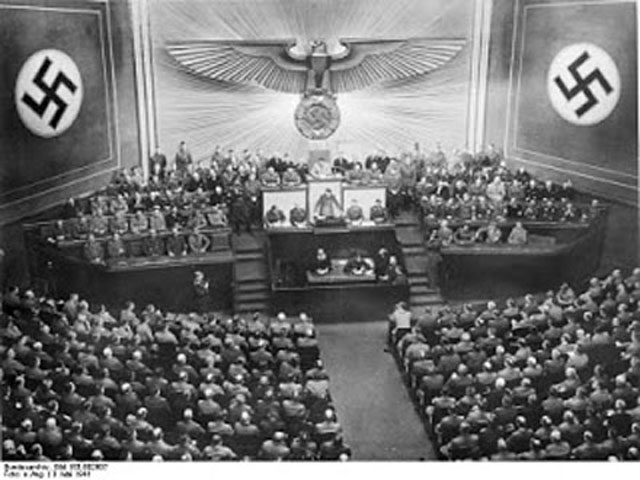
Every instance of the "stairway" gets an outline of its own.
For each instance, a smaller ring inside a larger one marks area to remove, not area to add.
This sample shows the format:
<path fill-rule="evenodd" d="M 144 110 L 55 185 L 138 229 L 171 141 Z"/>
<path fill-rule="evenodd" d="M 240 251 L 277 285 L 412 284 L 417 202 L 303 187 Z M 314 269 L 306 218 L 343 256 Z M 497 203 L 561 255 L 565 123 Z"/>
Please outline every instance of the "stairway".
<path fill-rule="evenodd" d="M 442 305 L 444 301 L 437 286 L 431 286 L 427 274 L 428 253 L 425 247 L 423 235 L 416 216 L 409 212 L 403 212 L 395 221 L 396 237 L 401 247 L 405 263 L 410 291 L 410 306 L 413 311 L 420 311 L 427 307 Z"/>
<path fill-rule="evenodd" d="M 271 299 L 271 291 L 268 266 L 265 250 L 265 238 L 263 232 L 254 232 L 253 235 L 244 234 L 232 236 L 232 246 L 235 258 L 233 270 L 234 283 L 233 288 L 234 296 L 233 300 L 234 312 L 239 314 L 260 312 L 265 313 L 270 313 Z"/>

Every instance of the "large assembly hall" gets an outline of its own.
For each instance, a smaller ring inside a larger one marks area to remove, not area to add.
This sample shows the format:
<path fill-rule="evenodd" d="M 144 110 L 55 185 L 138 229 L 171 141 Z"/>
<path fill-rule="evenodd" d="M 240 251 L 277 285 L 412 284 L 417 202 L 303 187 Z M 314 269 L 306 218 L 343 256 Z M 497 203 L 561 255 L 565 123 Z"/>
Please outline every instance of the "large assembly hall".
<path fill-rule="evenodd" d="M 638 90 L 638 4 L 627 0 L 0 0 L 0 362 L 3 473 L 15 478 L 11 465 L 54 462 L 61 479 L 67 462 L 110 462 L 421 461 L 640 461 L 640 220 Z"/>

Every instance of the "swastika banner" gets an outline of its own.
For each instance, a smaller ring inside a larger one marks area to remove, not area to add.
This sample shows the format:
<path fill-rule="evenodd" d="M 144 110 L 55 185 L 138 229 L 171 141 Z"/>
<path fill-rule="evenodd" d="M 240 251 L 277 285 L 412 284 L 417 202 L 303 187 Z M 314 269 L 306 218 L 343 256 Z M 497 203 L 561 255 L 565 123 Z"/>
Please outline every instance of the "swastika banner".
<path fill-rule="evenodd" d="M 543 2 L 532 0 L 522 2 L 515 39 L 514 61 L 512 79 L 512 107 L 510 114 L 508 153 L 546 171 L 548 175 L 565 178 L 569 175 L 591 191 L 625 200 L 636 201 L 638 165 L 636 8 L 634 2 Z"/>
<path fill-rule="evenodd" d="M 105 4 L 100 2 L 29 1 L 21 2 L 0 0 L 0 44 L 3 50 L 0 59 L 0 204 L 10 204 L 51 188 L 59 187 L 117 165 L 112 67 L 108 33 L 108 18 Z"/>

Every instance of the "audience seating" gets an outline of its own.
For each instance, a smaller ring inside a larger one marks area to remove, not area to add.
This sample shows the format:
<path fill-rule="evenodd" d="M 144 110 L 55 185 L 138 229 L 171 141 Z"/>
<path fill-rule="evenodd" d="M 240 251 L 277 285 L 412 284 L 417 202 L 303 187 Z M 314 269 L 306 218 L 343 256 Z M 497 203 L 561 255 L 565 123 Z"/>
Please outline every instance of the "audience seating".
<path fill-rule="evenodd" d="M 638 267 L 626 279 L 618 269 L 603 279 L 592 278 L 584 292 L 577 296 L 568 284 L 539 298 L 529 295 L 519 301 L 510 300 L 500 309 L 494 301 L 482 306 L 465 305 L 460 308 L 445 307 L 416 316 L 410 331 L 397 333 L 391 342 L 409 388 L 441 458 L 452 460 L 475 459 L 508 460 L 640 460 L 640 271 Z"/>
<path fill-rule="evenodd" d="M 313 322 L 303 314 L 293 319 L 281 314 L 276 318 L 231 316 L 219 313 L 166 314 L 149 305 L 139 313 L 130 301 L 116 318 L 102 306 L 93 314 L 88 303 L 74 295 L 64 301 L 36 297 L 32 291 L 12 289 L 3 296 L 1 321 L 3 393 L 3 460 L 224 460 L 247 459 L 274 460 L 347 460 L 351 450 L 343 444 L 341 429 L 334 412 L 328 386 L 328 377 L 320 359 Z"/>

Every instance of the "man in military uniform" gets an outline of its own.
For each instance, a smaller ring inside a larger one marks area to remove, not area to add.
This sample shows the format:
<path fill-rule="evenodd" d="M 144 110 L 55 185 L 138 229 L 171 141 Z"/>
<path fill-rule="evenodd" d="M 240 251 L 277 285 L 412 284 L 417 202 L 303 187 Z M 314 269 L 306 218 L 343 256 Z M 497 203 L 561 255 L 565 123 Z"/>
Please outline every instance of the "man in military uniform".
<path fill-rule="evenodd" d="M 261 185 L 256 176 L 256 172 L 251 171 L 247 179 L 244 184 L 244 189 L 250 208 L 250 218 L 252 224 L 259 224 L 261 221 L 262 212 Z"/>
<path fill-rule="evenodd" d="M 297 227 L 306 225 L 307 218 L 307 214 L 305 209 L 302 208 L 296 203 L 289 213 L 289 220 L 292 226 Z"/>
<path fill-rule="evenodd" d="M 164 215 L 161 210 L 159 206 L 155 206 L 153 211 L 150 216 L 149 221 L 150 228 L 157 232 L 161 232 L 167 230 L 167 227 Z"/>
<path fill-rule="evenodd" d="M 150 158 L 150 171 L 154 174 L 156 174 L 163 178 L 167 167 L 167 159 L 165 155 L 161 151 L 159 146 L 156 146 L 154 153 Z"/>
<path fill-rule="evenodd" d="M 385 223 L 388 218 L 387 212 L 382 203 L 381 199 L 376 199 L 374 204 L 370 210 L 370 218 L 374 223 L 378 224 Z"/>
<path fill-rule="evenodd" d="M 115 232 L 112 237 L 107 243 L 107 254 L 109 259 L 114 260 L 121 260 L 125 257 L 126 253 L 124 244 L 121 238 L 119 233 Z"/>
<path fill-rule="evenodd" d="M 214 228 L 222 228 L 228 226 L 228 220 L 225 214 L 218 205 L 214 205 L 209 211 L 206 215 L 207 220 L 210 226 Z"/>
<path fill-rule="evenodd" d="M 175 170 L 179 177 L 184 177 L 188 173 L 189 167 L 193 164 L 193 160 L 191 155 L 187 148 L 185 141 L 181 141 L 179 145 L 178 151 L 175 157 Z"/>
<path fill-rule="evenodd" d="M 282 179 L 282 183 L 284 187 L 292 187 L 300 185 L 302 181 L 301 180 L 300 176 L 296 170 L 292 167 L 288 167 L 284 173 Z"/>
<path fill-rule="evenodd" d="M 234 231 L 239 234 L 242 227 L 245 227 L 247 233 L 251 233 L 250 207 L 248 202 L 239 190 L 234 191 L 234 198 L 231 204 L 231 217 Z"/>
<path fill-rule="evenodd" d="M 265 215 L 265 222 L 267 227 L 272 227 L 283 224 L 285 222 L 286 218 L 283 212 L 276 205 L 272 205 Z"/>
<path fill-rule="evenodd" d="M 272 165 L 261 175 L 261 181 L 264 186 L 273 188 L 280 186 L 280 177 Z"/>
<path fill-rule="evenodd" d="M 138 235 L 146 233 L 149 227 L 148 219 L 145 213 L 140 209 L 130 220 L 130 229 L 132 233 Z"/>
<path fill-rule="evenodd" d="M 202 254 L 206 253 L 209 248 L 211 241 L 208 237 L 199 231 L 197 228 L 188 238 L 188 243 L 192 253 L 197 254 Z"/>
<path fill-rule="evenodd" d="M 526 229 L 523 226 L 521 222 L 516 222 L 508 237 L 507 242 L 512 245 L 523 245 L 527 243 L 527 238 L 528 234 Z"/>
<path fill-rule="evenodd" d="M 166 247 L 167 245 L 167 255 L 171 257 L 180 257 L 186 254 L 187 250 L 186 243 L 183 236 L 179 232 L 178 228 L 174 227 L 172 230 L 172 235 L 167 238 Z"/>
<path fill-rule="evenodd" d="M 356 162 L 351 170 L 347 171 L 347 179 L 350 183 L 359 184 L 364 183 L 365 177 L 362 166 L 361 162 Z"/>
<path fill-rule="evenodd" d="M 150 257 L 155 257 L 160 256 L 164 254 L 164 244 L 161 238 L 157 234 L 156 230 L 152 229 L 149 232 L 149 236 L 145 238 L 143 245 L 143 251 L 145 256 Z"/>
<path fill-rule="evenodd" d="M 84 238 L 90 231 L 90 223 L 88 218 L 83 212 L 79 212 L 78 217 L 74 219 L 73 226 L 73 233 L 75 238 Z"/>
<path fill-rule="evenodd" d="M 104 264 L 104 253 L 102 245 L 96 240 L 94 234 L 88 233 L 87 240 L 84 246 L 84 253 L 85 257 L 90 263 L 95 264 Z"/>
<path fill-rule="evenodd" d="M 351 203 L 346 212 L 346 217 L 349 224 L 354 225 L 361 225 L 364 220 L 364 216 L 362 207 L 358 203 L 357 199 L 353 198 Z"/>
<path fill-rule="evenodd" d="M 327 188 L 323 194 L 320 197 L 316 203 L 315 210 L 315 216 L 320 219 L 337 218 L 341 217 L 341 207 L 337 199 L 330 188 Z"/>

